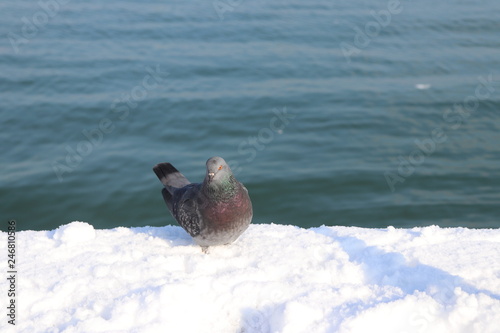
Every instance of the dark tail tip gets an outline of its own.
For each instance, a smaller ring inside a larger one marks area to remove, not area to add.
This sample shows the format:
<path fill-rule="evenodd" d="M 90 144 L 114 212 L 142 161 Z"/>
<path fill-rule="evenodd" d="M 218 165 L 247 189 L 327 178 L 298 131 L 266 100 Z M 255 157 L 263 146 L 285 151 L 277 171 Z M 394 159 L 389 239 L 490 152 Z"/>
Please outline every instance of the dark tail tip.
<path fill-rule="evenodd" d="M 162 183 L 164 185 L 166 185 L 166 179 L 168 174 L 179 172 L 172 164 L 168 163 L 159 163 L 153 167 L 153 171 L 154 171 L 158 178 Z"/>

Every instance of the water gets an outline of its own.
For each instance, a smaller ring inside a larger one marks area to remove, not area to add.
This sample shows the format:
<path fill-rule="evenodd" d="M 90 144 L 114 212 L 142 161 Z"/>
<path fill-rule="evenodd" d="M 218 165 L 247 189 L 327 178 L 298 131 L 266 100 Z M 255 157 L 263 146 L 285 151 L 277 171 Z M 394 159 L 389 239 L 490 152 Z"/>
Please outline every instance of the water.
<path fill-rule="evenodd" d="M 254 204 L 254 223 L 277 223 L 311 227 L 324 224 L 368 227 L 459 226 L 479 228 L 500 226 L 500 119 L 500 38 L 500 4 L 494 0 L 437 3 L 433 1 L 401 1 L 397 7 L 386 1 L 232 1 L 220 18 L 211 1 L 70 1 L 65 4 L 52 0 L 44 11 L 36 1 L 1 2 L 0 7 L 0 108 L 2 157 L 0 161 L 1 220 L 17 219 L 19 229 L 51 229 L 74 220 L 88 221 L 98 228 L 174 224 L 162 200 L 160 184 L 150 168 L 158 162 L 170 161 L 194 182 L 203 180 L 205 159 L 215 155 L 224 156 L 248 188 Z"/>

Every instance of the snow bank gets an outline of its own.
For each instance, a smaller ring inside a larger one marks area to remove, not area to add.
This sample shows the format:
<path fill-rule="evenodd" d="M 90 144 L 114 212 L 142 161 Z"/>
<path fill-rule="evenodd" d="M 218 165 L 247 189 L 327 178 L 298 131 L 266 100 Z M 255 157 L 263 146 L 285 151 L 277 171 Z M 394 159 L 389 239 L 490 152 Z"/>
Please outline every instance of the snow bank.
<path fill-rule="evenodd" d="M 18 273 L 17 332 L 331 332 L 500 332 L 500 230 L 442 229 L 436 226 L 410 229 L 368 229 L 349 227 L 324 227 L 309 229 L 278 225 L 251 225 L 235 244 L 212 248 L 205 255 L 180 227 L 171 226 L 96 230 L 88 223 L 74 222 L 52 231 L 25 231 L 17 233 Z M 0 324 L 0 332 L 7 332 L 13 328 L 3 314 Z M 3 295 L 8 288 L 6 279 L 1 279 L 0 286 Z M 7 244 L 7 233 L 1 233 L 0 244 Z M 1 297 L 2 309 L 7 305 L 6 297 Z"/>

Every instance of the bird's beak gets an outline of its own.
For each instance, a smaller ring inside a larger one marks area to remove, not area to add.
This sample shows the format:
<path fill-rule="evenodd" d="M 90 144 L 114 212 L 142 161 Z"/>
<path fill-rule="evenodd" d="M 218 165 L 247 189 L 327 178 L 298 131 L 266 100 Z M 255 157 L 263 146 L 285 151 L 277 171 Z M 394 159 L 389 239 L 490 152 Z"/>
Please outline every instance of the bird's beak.
<path fill-rule="evenodd" d="M 213 179 L 215 174 L 216 173 L 211 172 L 209 173 L 208 174 L 208 179 L 210 183 Z"/>

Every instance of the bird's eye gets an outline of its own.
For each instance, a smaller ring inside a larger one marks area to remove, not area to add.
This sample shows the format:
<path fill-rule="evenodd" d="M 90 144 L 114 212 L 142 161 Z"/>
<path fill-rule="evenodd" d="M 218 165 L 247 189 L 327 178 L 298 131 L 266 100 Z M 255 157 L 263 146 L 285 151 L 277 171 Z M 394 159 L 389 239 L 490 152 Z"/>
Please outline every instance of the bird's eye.
<path fill-rule="evenodd" d="M 219 170 L 221 170 L 223 167 L 221 164 L 218 169 Z"/>

